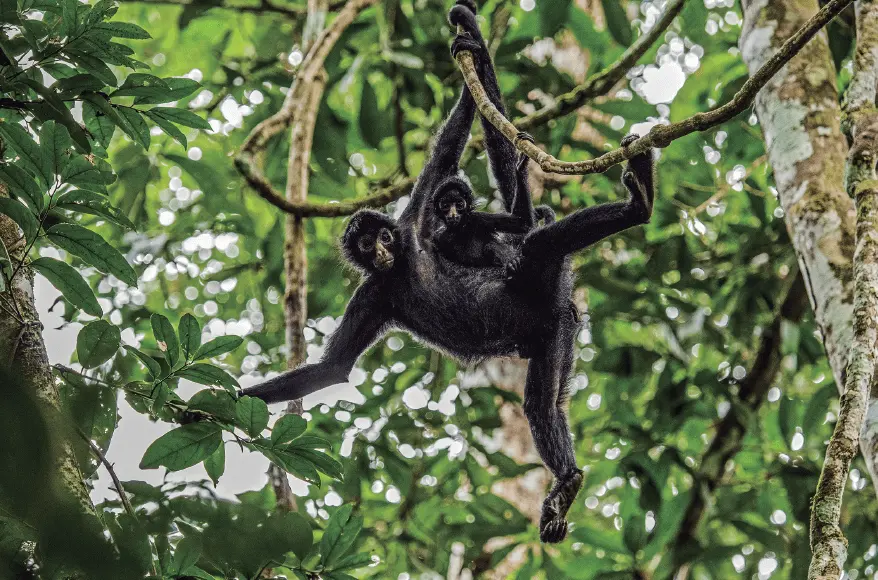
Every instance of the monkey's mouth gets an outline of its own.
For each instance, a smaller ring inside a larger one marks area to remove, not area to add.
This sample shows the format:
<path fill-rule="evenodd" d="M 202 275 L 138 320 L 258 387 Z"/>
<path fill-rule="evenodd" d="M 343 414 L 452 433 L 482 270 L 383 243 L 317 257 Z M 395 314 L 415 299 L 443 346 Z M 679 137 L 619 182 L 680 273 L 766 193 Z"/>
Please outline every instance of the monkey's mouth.
<path fill-rule="evenodd" d="M 393 267 L 394 259 L 392 256 L 377 258 L 375 262 L 376 268 L 380 271 L 386 271 Z"/>

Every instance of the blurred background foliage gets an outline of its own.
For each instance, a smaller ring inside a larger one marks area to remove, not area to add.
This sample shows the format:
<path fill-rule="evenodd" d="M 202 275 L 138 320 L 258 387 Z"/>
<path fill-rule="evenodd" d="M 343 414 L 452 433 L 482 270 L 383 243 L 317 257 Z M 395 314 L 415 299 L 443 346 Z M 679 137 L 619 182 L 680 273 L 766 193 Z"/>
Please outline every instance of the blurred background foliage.
<path fill-rule="evenodd" d="M 345 475 L 335 480 L 330 464 L 299 500 L 300 514 L 277 514 L 270 486 L 242 495 L 238 504 L 212 497 L 212 485 L 124 483 L 138 517 L 136 527 L 115 498 L 97 508 L 138 571 L 171 577 L 257 577 L 261 570 L 301 578 L 324 569 L 322 578 L 665 578 L 686 563 L 693 578 L 803 578 L 808 565 L 808 509 L 836 412 L 837 390 L 803 292 L 755 118 L 748 112 L 723 126 L 678 140 L 660 153 L 657 208 L 651 223 L 614 237 L 575 257 L 576 301 L 584 315 L 569 409 L 578 458 L 586 473 L 586 483 L 570 514 L 572 537 L 560 546 L 542 547 L 531 519 L 545 482 L 541 469 L 504 439 L 525 424 L 499 408 L 518 403 L 520 395 L 491 379 L 518 368 L 511 360 L 467 369 L 398 332 L 377 343 L 361 360 L 352 378 L 362 397 L 308 409 L 308 434 L 329 441 Z M 137 229 L 129 232 L 94 215 L 77 217 L 127 256 L 138 274 L 137 287 L 82 267 L 110 323 L 121 330 L 122 341 L 161 361 L 154 314 L 163 315 L 176 328 L 190 311 L 200 322 L 204 342 L 231 334 L 243 337 L 243 346 L 218 357 L 218 364 L 245 384 L 284 367 L 283 215 L 246 188 L 231 159 L 253 126 L 278 110 L 302 56 L 305 7 L 283 0 L 123 1 L 114 20 L 139 24 L 152 38 L 122 41 L 158 78 L 187 77 L 201 86 L 175 103 L 206 118 L 211 130 L 181 127 L 189 149 L 154 127 L 149 147 L 119 131 L 106 150 L 117 179 L 108 186 L 109 200 Z M 328 85 L 317 121 L 309 202 L 353 199 L 419 171 L 431 136 L 456 100 L 462 81 L 449 53 L 448 4 L 435 0 L 388 0 L 366 11 L 347 29 L 327 60 Z M 531 131 L 539 144 L 563 160 L 589 159 L 615 145 L 627 132 L 682 119 L 729 99 L 747 78 L 737 47 L 742 19 L 733 0 L 691 0 L 674 24 L 612 93 Z M 660 15 L 665 1 L 489 0 L 479 5 L 483 30 L 489 36 L 503 93 L 514 117 L 536 111 L 608 66 Z M 342 265 L 336 243 L 345 221 L 307 219 L 309 359 L 317 357 L 358 280 Z M 876 494 L 855 462 L 842 518 L 850 543 L 849 568 L 869 577 L 875 573 Z M 560 177 L 533 172 L 535 194 L 561 214 L 623 196 L 619 166 L 603 175 Z M 103 450 L 109 447 L 118 416 L 111 389 L 92 396 L 96 382 L 68 373 L 74 420 Z M 176 380 L 168 380 L 164 396 L 132 383 L 118 402 L 162 421 L 175 421 Z M 115 385 L 153 379 L 126 349 L 86 374 Z M 841 86 L 848 77 L 852 32 L 841 19 L 829 31 Z M 465 171 L 489 207 L 497 207 L 484 154 L 469 157 Z M 277 138 L 267 151 L 265 172 L 281 189 L 286 178 L 287 142 Z M 716 433 L 734 442 L 728 470 L 711 464 L 723 455 L 708 450 Z M 72 325 L 95 319 L 62 299 L 59 305 Z M 777 356 L 776 372 L 764 373 L 757 357 L 764 348 Z M 531 496 L 503 492 L 509 479 L 537 489 Z M 85 448 L 82 467 L 94 478 L 99 465 Z M 16 573 L 26 568 L 26 551 L 13 550 Z M 39 240 L 36 249 L 46 256 L 66 256 Z M 685 517 L 701 504 L 697 527 Z M 781 312 L 788 295 L 798 313 Z M 245 444 L 228 428 L 226 443 Z M 386 209 L 399 212 L 405 197 Z"/>

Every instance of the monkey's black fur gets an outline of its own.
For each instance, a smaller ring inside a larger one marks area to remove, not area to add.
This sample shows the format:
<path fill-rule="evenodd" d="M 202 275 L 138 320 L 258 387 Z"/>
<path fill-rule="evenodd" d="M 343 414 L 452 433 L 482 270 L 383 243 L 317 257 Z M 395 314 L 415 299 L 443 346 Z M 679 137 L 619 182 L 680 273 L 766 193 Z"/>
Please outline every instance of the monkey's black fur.
<path fill-rule="evenodd" d="M 451 177 L 438 186 L 431 194 L 423 209 L 419 226 L 426 243 L 432 243 L 445 259 L 467 266 L 502 266 L 514 258 L 517 252 L 511 244 L 502 238 L 500 234 L 523 234 L 527 232 L 525 221 L 507 213 L 490 213 L 473 211 L 474 197 L 469 184 L 459 177 Z M 519 235 L 519 241 L 524 237 Z"/>
<path fill-rule="evenodd" d="M 270 402 L 300 398 L 328 386 L 345 382 L 359 355 L 390 328 L 402 329 L 466 363 L 525 351 L 530 359 L 523 404 L 539 454 L 557 479 L 542 507 L 539 535 L 544 542 L 560 542 L 567 533 L 566 514 L 582 483 L 582 472 L 578 469 L 565 411 L 567 381 L 573 366 L 573 344 L 578 328 L 577 316 L 570 306 L 572 283 L 569 255 L 625 229 L 648 221 L 653 203 L 653 161 L 651 152 L 628 161 L 623 182 L 631 194 L 627 201 L 589 207 L 526 234 L 509 283 L 504 268 L 464 266 L 447 259 L 429 241 L 430 232 L 419 228 L 419 216 L 432 191 L 458 173 L 459 162 L 475 115 L 475 104 L 467 87 L 437 135 L 434 148 L 412 192 L 411 200 L 396 224 L 399 242 L 393 244 L 393 266 L 385 271 L 369 272 L 351 299 L 339 327 L 328 340 L 320 363 L 304 365 L 243 392 Z M 488 157 L 507 211 L 521 217 L 521 206 L 533 217 L 530 195 L 516 195 L 516 151 L 513 145 L 483 119 Z M 469 0 L 452 7 L 448 18 L 453 26 L 460 25 L 465 32 L 454 39 L 452 51 L 471 50 L 481 79 L 494 105 L 505 114 L 493 68 Z M 629 136 L 626 145 L 637 137 Z"/>

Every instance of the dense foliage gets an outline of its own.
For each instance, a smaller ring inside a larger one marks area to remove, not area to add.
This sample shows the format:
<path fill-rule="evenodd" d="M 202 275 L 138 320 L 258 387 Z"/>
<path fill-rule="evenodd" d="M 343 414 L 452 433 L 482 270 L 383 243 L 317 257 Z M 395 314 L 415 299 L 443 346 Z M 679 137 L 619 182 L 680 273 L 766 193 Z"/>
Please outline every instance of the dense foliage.
<path fill-rule="evenodd" d="M 657 207 L 651 224 L 616 236 L 576 257 L 577 302 L 585 312 L 569 414 L 586 484 L 571 512 L 572 539 L 544 550 L 524 507 L 494 485 L 542 468 L 508 455 L 498 408 L 521 398 L 403 335 L 393 334 L 370 349 L 351 378 L 363 396 L 274 421 L 261 400 L 232 398 L 238 378 L 284 368 L 283 267 L 284 215 L 244 187 L 231 159 L 252 127 L 279 109 L 302 56 L 305 8 L 288 2 L 79 2 L 75 0 L 0 1 L 1 181 L 7 186 L 0 210 L 22 227 L 25 260 L 0 245 L 0 291 L 28 264 L 60 291 L 66 321 L 81 327 L 70 364 L 56 368 L 80 466 L 90 479 L 102 468 L 96 452 L 109 449 L 122 405 L 169 425 L 168 432 L 150 445 L 139 466 L 177 471 L 202 462 L 212 481 L 152 485 L 124 473 L 128 508 L 117 496 L 96 506 L 115 551 L 75 516 L 50 518 L 49 491 L 5 474 L 0 480 L 0 547 L 7 574 L 51 574 L 80 566 L 92 577 L 255 578 L 264 571 L 296 578 L 460 578 L 458 561 L 476 574 L 494 569 L 511 553 L 513 578 L 666 578 L 682 563 L 690 563 L 695 578 L 802 578 L 807 567 L 809 503 L 834 417 L 838 392 L 811 315 L 786 316 L 780 305 L 801 284 L 756 121 L 749 112 L 722 127 L 678 140 L 660 153 Z M 455 101 L 462 80 L 447 50 L 453 33 L 445 22 L 446 3 L 433 0 L 389 0 L 364 12 L 339 40 L 326 63 L 327 89 L 318 114 L 308 201 L 323 202 L 359 197 L 420 169 L 429 138 Z M 736 48 L 742 17 L 731 0 L 694 0 L 616 92 L 530 131 L 540 145 L 564 161 L 595 157 L 631 130 L 682 119 L 731 97 L 748 76 Z M 490 0 L 480 6 L 508 107 L 519 115 L 539 109 L 615 61 L 645 26 L 651 26 L 666 2 L 603 0 L 588 13 L 571 0 L 523 0 L 517 5 Z M 358 280 L 339 264 L 340 219 L 308 219 L 308 357 L 317 357 Z M 213 496 L 213 484 L 224 476 L 226 444 L 259 453 L 309 485 L 299 513 L 277 511 L 271 486 L 228 500 Z M 860 466 L 851 479 L 844 515 L 852 569 L 874 575 L 876 497 Z M 54 430 L 24 427 L 41 422 L 30 400 L 19 395 L 0 408 L 4 423 L 13 425 L 10 460 L 47 478 Z M 624 195 L 618 166 L 604 175 L 542 180 L 537 192 L 560 214 Z M 708 446 L 731 416 L 733 468 L 715 477 Z M 833 22 L 830 35 L 842 85 L 847 80 L 851 30 Z M 287 140 L 271 142 L 265 172 L 282 190 L 287 174 Z M 485 155 L 471 155 L 465 170 L 482 197 L 493 199 Z M 757 355 L 776 329 L 780 372 L 760 376 Z M 210 387 L 188 398 L 177 394 L 182 380 Z M 696 529 L 683 518 L 699 502 L 707 507 Z"/>

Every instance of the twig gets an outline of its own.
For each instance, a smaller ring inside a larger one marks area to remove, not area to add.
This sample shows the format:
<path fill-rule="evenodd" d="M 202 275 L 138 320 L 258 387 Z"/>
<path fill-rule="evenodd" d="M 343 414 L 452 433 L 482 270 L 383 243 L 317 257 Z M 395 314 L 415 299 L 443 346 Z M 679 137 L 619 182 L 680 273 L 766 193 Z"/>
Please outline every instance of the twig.
<path fill-rule="evenodd" d="M 326 58 L 342 33 L 357 17 L 363 11 L 378 0 L 349 0 L 329 27 L 323 30 L 310 48 L 293 82 L 279 111 L 256 126 L 245 141 L 235 159 L 235 166 L 252 188 L 263 198 L 280 208 L 297 215 L 303 215 L 282 207 L 288 203 L 283 195 L 276 191 L 261 169 L 259 157 L 264 150 L 269 140 L 287 128 L 294 115 L 296 105 L 300 99 L 299 93 L 316 81 L 322 70 Z"/>
<path fill-rule="evenodd" d="M 77 430 L 82 439 L 87 442 L 91 450 L 107 470 L 112 480 L 116 491 L 120 498 L 126 513 L 133 518 L 137 519 L 136 513 L 113 467 L 109 462 L 100 448 L 81 430 Z"/>
<path fill-rule="evenodd" d="M 855 252 L 853 257 L 854 287 L 853 336 L 845 374 L 844 393 L 841 398 L 839 415 L 827 450 L 812 507 L 810 530 L 812 556 L 808 576 L 809 580 L 841 577 L 847 557 L 847 541 L 840 526 L 842 499 L 852 460 L 856 456 L 876 371 L 875 346 L 878 335 L 878 209 L 878 176 L 875 169 L 878 152 L 878 112 L 875 108 L 878 70 L 877 40 L 874 33 L 878 28 L 878 0 L 856 0 L 857 44 L 852 78 L 844 104 L 844 111 L 853 141 L 847 160 L 846 175 L 846 190 L 855 197 L 857 211 Z"/>
<path fill-rule="evenodd" d="M 566 174 L 587 174 L 603 172 L 611 167 L 635 156 L 646 153 L 654 147 L 663 148 L 675 140 L 695 132 L 704 131 L 730 120 L 751 106 L 760 89 L 791 59 L 796 55 L 806 43 L 853 0 L 831 0 L 790 38 L 779 49 L 755 74 L 750 77 L 730 101 L 707 112 L 698 113 L 685 120 L 667 125 L 657 125 L 646 135 L 625 148 L 618 148 L 592 160 L 573 162 L 563 162 L 543 151 L 532 142 L 519 139 L 520 129 L 502 115 L 490 101 L 477 75 L 472 55 L 468 50 L 457 53 L 456 59 L 481 113 L 521 151 L 526 154 L 545 171 Z M 521 124 L 521 130 L 530 126 Z"/>

